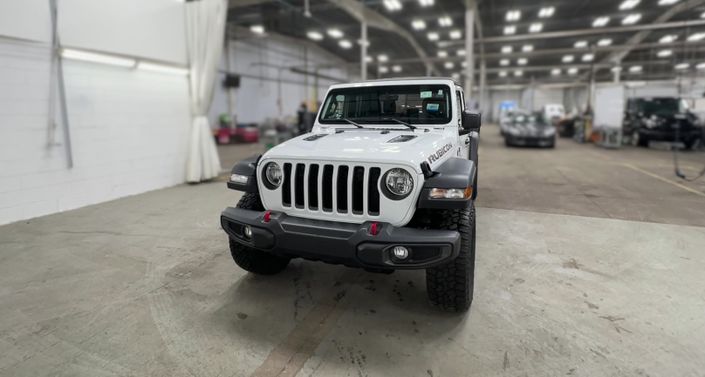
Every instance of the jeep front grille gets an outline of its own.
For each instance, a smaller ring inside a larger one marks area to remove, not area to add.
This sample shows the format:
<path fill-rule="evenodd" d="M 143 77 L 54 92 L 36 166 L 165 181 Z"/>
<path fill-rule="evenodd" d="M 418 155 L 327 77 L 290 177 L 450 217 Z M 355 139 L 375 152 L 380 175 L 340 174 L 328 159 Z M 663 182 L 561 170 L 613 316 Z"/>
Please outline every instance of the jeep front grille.
<path fill-rule="evenodd" d="M 304 163 L 284 163 L 283 167 L 284 177 L 281 193 L 281 201 L 284 207 L 300 209 L 307 209 L 311 211 L 321 211 L 325 213 L 335 213 L 360 215 L 379 216 L 380 210 L 380 195 L 378 187 L 381 171 L 380 167 L 368 167 L 342 164 L 338 165 L 330 164 Z"/>

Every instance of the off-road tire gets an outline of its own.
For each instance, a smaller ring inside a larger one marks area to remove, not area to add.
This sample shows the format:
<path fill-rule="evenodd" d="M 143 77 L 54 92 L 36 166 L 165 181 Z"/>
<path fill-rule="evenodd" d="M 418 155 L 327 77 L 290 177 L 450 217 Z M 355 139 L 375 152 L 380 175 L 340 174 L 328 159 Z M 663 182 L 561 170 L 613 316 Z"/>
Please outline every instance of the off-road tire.
<path fill-rule="evenodd" d="M 470 308 L 473 298 L 475 255 L 475 208 L 473 204 L 462 210 L 453 210 L 431 211 L 427 212 L 431 225 L 427 228 L 454 230 L 459 231 L 461 238 L 461 245 L 458 257 L 452 261 L 440 266 L 427 269 L 426 274 L 427 293 L 431 303 L 443 310 L 451 312 L 465 312 Z"/>
<path fill-rule="evenodd" d="M 290 259 L 268 253 L 249 247 L 243 245 L 230 239 L 229 243 L 232 257 L 236 264 L 243 269 L 249 272 L 262 275 L 274 275 L 284 270 L 289 263 Z M 250 193 L 245 193 L 236 206 L 238 208 L 263 211 L 264 209 L 258 194 Z"/>

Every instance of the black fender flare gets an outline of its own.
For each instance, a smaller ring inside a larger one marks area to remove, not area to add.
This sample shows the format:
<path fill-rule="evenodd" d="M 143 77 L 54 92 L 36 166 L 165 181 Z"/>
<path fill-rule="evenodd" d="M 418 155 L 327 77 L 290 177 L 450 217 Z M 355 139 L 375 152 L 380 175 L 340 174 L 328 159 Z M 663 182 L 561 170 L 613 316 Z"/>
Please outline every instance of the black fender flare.
<path fill-rule="evenodd" d="M 256 155 L 242 160 L 235 164 L 231 170 L 231 175 L 241 175 L 249 177 L 246 183 L 234 182 L 229 178 L 227 184 L 227 188 L 248 193 L 258 193 L 257 176 L 257 165 L 262 155 Z"/>
<path fill-rule="evenodd" d="M 431 199 L 429 196 L 432 188 L 459 189 L 464 189 L 468 187 L 474 187 L 477 167 L 475 162 L 466 158 L 451 157 L 440 165 L 424 182 L 416 208 L 443 209 L 459 209 L 466 208 L 473 199 L 473 197 L 461 199 Z"/>

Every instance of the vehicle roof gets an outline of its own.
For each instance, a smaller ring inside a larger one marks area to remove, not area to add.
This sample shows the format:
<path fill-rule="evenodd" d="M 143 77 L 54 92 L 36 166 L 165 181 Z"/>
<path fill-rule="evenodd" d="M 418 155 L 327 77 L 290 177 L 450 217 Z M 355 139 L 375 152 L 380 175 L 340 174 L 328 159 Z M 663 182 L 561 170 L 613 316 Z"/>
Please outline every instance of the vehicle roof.
<path fill-rule="evenodd" d="M 372 80 L 344 83 L 339 83 L 331 85 L 330 89 L 366 86 L 380 86 L 386 84 L 410 85 L 434 82 L 441 84 L 455 85 L 456 86 L 462 86 L 453 79 L 449 77 L 403 77 L 399 78 L 388 78 Z"/>

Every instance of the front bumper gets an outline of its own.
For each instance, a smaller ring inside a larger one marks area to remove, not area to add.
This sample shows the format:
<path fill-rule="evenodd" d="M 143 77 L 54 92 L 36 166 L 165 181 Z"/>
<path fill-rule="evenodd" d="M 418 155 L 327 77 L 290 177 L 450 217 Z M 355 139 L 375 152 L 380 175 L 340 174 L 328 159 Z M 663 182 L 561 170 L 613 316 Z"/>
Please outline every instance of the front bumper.
<path fill-rule="evenodd" d="M 539 146 L 544 147 L 553 145 L 555 142 L 555 135 L 547 136 L 528 136 L 512 135 L 507 133 L 505 136 L 508 143 L 513 145 L 524 146 Z"/>
<path fill-rule="evenodd" d="M 395 227 L 386 223 L 378 223 L 379 234 L 371 235 L 372 222 L 354 224 L 305 219 L 272 212 L 269 222 L 265 222 L 264 212 L 229 207 L 221 213 L 221 226 L 232 240 L 241 244 L 275 254 L 290 257 L 298 257 L 354 267 L 377 269 L 423 269 L 440 265 L 457 257 L 460 249 L 460 235 L 457 231 L 445 230 L 429 230 Z M 391 250 L 396 246 L 405 246 L 409 251 L 409 256 L 403 261 L 394 257 Z M 253 235 L 248 239 L 244 234 L 244 226 L 249 226 Z"/>

